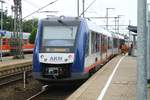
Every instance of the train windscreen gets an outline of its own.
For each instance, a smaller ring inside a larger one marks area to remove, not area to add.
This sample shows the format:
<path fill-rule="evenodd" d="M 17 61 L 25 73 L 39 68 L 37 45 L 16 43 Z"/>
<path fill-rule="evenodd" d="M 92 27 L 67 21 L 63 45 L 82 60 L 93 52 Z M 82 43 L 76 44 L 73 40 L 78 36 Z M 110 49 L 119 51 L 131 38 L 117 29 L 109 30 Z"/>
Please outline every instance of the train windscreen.
<path fill-rule="evenodd" d="M 43 41 L 42 45 L 45 46 L 73 46 L 74 44 L 76 34 L 77 30 L 77 26 L 44 26 L 43 29 L 43 38 L 42 42 Z"/>

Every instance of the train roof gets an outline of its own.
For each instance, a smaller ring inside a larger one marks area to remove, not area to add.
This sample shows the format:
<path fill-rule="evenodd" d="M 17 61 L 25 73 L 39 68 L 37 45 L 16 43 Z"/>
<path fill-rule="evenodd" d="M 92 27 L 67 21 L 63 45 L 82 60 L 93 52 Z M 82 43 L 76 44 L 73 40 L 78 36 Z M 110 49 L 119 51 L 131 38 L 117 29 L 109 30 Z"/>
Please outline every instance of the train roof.
<path fill-rule="evenodd" d="M 57 25 L 58 26 L 63 24 L 66 25 L 64 24 L 68 25 L 76 25 L 80 22 L 81 18 L 75 17 L 69 17 L 62 16 L 58 17 L 52 17 L 48 18 L 50 17 L 46 18 L 40 20 L 43 22 L 43 25 Z M 64 22 L 65 22 L 66 23 L 64 23 Z"/>
<path fill-rule="evenodd" d="M 84 20 L 87 24 L 87 28 L 91 31 L 97 32 L 97 33 L 105 35 L 110 37 L 123 38 L 120 36 L 116 35 L 114 36 L 111 32 L 106 29 L 104 29 L 104 28 L 99 26 L 95 23 L 92 23 L 94 22 L 87 20 L 89 19 L 85 19 L 80 17 L 71 17 L 61 16 L 59 17 L 50 17 L 42 19 L 40 20 L 46 25 L 50 24 L 51 25 L 63 25 L 58 21 L 60 20 L 65 21 L 65 24 L 74 25 L 78 23 L 82 20 L 83 21 Z M 51 23 L 49 23 L 50 20 Z"/>
<path fill-rule="evenodd" d="M 117 32 L 113 32 L 111 31 L 113 37 L 115 38 L 124 39 L 124 36 L 121 35 L 116 33 Z"/>
<path fill-rule="evenodd" d="M 88 30 L 91 30 L 95 32 L 97 32 L 101 34 L 106 35 L 110 37 L 112 37 L 111 31 L 110 33 L 107 29 L 105 29 L 92 22 L 88 20 L 86 20 L 88 28 L 90 29 Z"/>

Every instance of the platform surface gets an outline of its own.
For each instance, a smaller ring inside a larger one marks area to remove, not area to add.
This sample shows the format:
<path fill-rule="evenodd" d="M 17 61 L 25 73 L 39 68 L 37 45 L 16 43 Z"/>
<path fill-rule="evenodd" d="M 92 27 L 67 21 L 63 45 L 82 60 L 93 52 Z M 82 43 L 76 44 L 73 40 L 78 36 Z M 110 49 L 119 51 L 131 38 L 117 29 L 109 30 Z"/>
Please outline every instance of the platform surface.
<path fill-rule="evenodd" d="M 0 62 L 0 68 L 5 66 L 9 66 L 10 64 L 10 66 L 16 64 L 28 62 L 32 61 L 32 54 L 28 54 L 23 56 L 25 56 L 25 58 L 23 59 L 13 59 L 13 56 L 3 57 L 2 58 L 2 62 Z"/>
<path fill-rule="evenodd" d="M 114 58 L 105 65 L 95 74 L 88 80 L 78 89 L 70 96 L 66 99 L 69 100 L 136 100 L 136 96 L 135 98 L 136 92 L 136 82 L 137 77 L 136 63 L 136 57 L 127 56 L 123 57 L 123 55 L 120 55 Z M 112 77 L 112 79 L 110 78 L 115 68 L 116 70 Z M 121 58 L 122 59 L 119 65 L 118 63 Z M 116 65 L 118 64 L 118 67 L 116 69 Z M 107 81 L 109 80 L 110 82 Z"/>

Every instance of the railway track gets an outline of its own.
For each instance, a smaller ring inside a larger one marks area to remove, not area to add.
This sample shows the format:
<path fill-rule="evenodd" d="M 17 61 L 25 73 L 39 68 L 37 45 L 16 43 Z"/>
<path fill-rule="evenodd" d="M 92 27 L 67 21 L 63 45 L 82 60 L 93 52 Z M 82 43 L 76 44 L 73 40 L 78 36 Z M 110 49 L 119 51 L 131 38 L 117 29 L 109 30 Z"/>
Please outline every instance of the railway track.
<path fill-rule="evenodd" d="M 78 87 L 79 86 L 67 86 L 69 85 L 61 86 L 49 86 L 45 85 L 47 86 L 43 86 L 41 91 L 27 99 L 28 100 L 64 100 L 75 91 Z"/>
<path fill-rule="evenodd" d="M 18 81 L 23 79 L 23 72 L 19 72 L 17 73 L 11 74 L 3 76 L 0 77 L 0 86 L 3 86 L 11 83 L 14 82 Z M 27 70 L 29 71 L 26 71 L 26 75 L 29 75 L 26 77 L 31 77 L 31 70 Z"/>
<path fill-rule="evenodd" d="M 2 66 L 0 68 L 0 86 L 2 86 L 8 84 L 12 82 L 19 81 L 17 80 L 23 79 L 23 72 L 26 72 L 26 75 L 31 76 L 31 68 L 32 64 L 31 61 L 26 61 L 28 62 L 25 62 L 17 64 L 9 65 L 10 64 Z"/>
<path fill-rule="evenodd" d="M 4 76 L 15 73 L 26 71 L 31 70 L 32 63 L 30 60 L 28 61 L 18 63 L 10 64 L 4 64 L 1 66 L 0 67 L 0 77 L 3 76 Z"/>

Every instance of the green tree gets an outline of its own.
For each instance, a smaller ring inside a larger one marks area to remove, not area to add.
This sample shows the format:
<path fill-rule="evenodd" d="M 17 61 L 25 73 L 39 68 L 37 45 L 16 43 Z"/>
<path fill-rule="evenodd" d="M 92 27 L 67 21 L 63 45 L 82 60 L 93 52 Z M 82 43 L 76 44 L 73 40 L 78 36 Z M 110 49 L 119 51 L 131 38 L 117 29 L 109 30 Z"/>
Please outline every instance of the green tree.
<path fill-rule="evenodd" d="M 30 36 L 29 37 L 29 43 L 34 44 L 35 38 L 37 32 L 37 28 L 33 28 L 33 29 Z"/>
<path fill-rule="evenodd" d="M 27 20 L 24 20 L 23 23 L 23 32 L 27 32 L 31 33 L 33 29 L 33 28 L 37 28 L 37 24 L 38 20 L 36 19 L 31 19 Z"/>
<path fill-rule="evenodd" d="M 13 31 L 13 20 L 11 16 L 6 16 L 5 14 L 3 22 L 3 29 L 9 31 Z"/>

